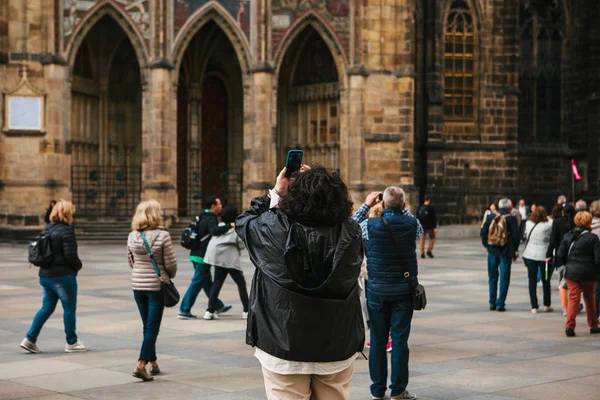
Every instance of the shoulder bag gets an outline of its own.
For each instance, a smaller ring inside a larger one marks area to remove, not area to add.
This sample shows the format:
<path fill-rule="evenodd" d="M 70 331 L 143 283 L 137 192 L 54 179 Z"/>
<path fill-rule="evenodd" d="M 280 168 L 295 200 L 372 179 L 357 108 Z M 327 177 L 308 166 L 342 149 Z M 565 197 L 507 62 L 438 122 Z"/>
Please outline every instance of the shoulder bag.
<path fill-rule="evenodd" d="M 177 289 L 171 280 L 170 283 L 166 283 L 160 279 L 161 273 L 158 267 L 153 254 L 150 248 L 146 238 L 144 232 L 140 232 L 147 252 L 152 262 L 154 268 L 158 276 L 161 281 L 161 290 L 164 296 L 165 307 L 173 307 L 178 304 L 180 299 L 180 295 Z"/>
<path fill-rule="evenodd" d="M 413 286 L 412 291 L 413 309 L 418 311 L 420 310 L 424 310 L 427 304 L 426 292 L 422 285 L 417 283 L 417 284 Z M 398 252 L 398 248 L 392 232 L 388 222 L 386 218 L 382 214 L 381 218 L 383 222 L 387 229 L 390 238 L 396 250 L 397 256 L 397 260 L 399 265 L 403 265 L 400 259 Z M 402 272 L 407 281 L 410 277 L 410 272 L 404 267 Z"/>

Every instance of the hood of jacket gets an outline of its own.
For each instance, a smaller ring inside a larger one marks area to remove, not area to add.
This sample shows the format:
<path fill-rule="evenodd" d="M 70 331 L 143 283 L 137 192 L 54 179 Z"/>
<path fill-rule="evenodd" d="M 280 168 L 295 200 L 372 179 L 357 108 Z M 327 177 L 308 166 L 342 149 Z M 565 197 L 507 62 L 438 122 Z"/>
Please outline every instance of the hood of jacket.
<path fill-rule="evenodd" d="M 353 268 L 340 268 L 341 265 L 346 267 L 361 258 L 362 246 L 355 244 L 360 237 L 360 230 L 357 225 L 352 223 L 348 220 L 337 226 L 308 226 L 296 222 L 291 224 L 287 237 L 284 255 L 285 265 L 293 282 L 302 290 L 309 292 L 327 288 L 332 289 L 336 285 L 349 280 Z M 353 284 L 340 292 L 347 295 Z M 335 282 L 331 282 L 335 278 Z"/>

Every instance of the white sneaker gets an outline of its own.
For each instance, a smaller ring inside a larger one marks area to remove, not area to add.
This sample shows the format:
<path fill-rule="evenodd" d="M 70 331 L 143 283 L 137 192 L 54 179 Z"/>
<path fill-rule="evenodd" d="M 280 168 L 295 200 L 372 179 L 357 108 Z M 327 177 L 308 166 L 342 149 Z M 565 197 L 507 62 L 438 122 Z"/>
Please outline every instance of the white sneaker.
<path fill-rule="evenodd" d="M 219 319 L 219 317 L 217 313 L 212 313 L 208 311 L 206 311 L 203 317 L 204 320 L 210 320 Z"/>
<path fill-rule="evenodd" d="M 405 391 L 398 395 L 396 395 L 389 398 L 392 400 L 415 400 L 418 398 L 406 390 Z"/>
<path fill-rule="evenodd" d="M 553 308 L 549 306 L 544 306 L 544 312 L 553 312 Z"/>
<path fill-rule="evenodd" d="M 71 344 L 66 344 L 65 348 L 65 352 L 71 353 L 74 352 L 84 352 L 89 350 L 89 346 L 86 345 L 82 342 L 78 340 L 75 344 L 69 345 Z"/>
<path fill-rule="evenodd" d="M 24 338 L 20 344 L 20 348 L 21 347 L 31 353 L 40 353 L 40 350 L 36 344 L 30 341 L 26 338 Z"/>
<path fill-rule="evenodd" d="M 242 315 L 242 319 L 247 320 L 248 316 L 248 312 L 243 312 Z"/>
<path fill-rule="evenodd" d="M 538 312 L 538 308 L 532 308 L 531 311 L 532 314 L 537 314 Z"/>

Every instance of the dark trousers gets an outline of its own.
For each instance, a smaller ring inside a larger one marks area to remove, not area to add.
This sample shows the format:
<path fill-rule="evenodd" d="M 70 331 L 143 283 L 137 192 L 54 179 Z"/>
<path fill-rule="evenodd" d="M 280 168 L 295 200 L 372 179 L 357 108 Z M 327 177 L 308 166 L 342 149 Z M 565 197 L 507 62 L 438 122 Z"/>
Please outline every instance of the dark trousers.
<path fill-rule="evenodd" d="M 218 298 L 220 291 L 227 276 L 229 274 L 237 285 L 239 294 L 243 307 L 243 312 L 248 312 L 248 307 L 249 301 L 245 278 L 241 270 L 231 269 L 215 266 L 214 281 L 212 285 L 209 301 L 208 311 L 214 314 L 215 308 L 219 307 Z"/>
<path fill-rule="evenodd" d="M 488 253 L 488 267 L 489 289 L 489 302 L 490 306 L 504 307 L 510 283 L 511 269 L 512 260 L 510 257 L 506 257 L 491 253 Z M 498 291 L 498 281 L 499 283 L 499 294 Z"/>
<path fill-rule="evenodd" d="M 384 397 L 386 390 L 388 370 L 386 348 L 390 331 L 392 340 L 391 369 L 391 383 L 390 387 L 392 396 L 401 394 L 407 388 L 409 377 L 409 354 L 408 341 L 413 313 L 411 294 L 401 295 L 382 295 L 370 291 L 367 282 L 367 305 L 370 323 L 370 335 L 371 343 L 369 361 L 369 367 L 372 384 L 370 388 L 372 395 L 376 397 Z"/>
<path fill-rule="evenodd" d="M 54 277 L 40 277 L 39 282 L 42 287 L 43 299 L 41 308 L 34 317 L 31 327 L 26 336 L 29 341 L 36 343 L 38 337 L 44 324 L 53 313 L 56 307 L 58 300 L 60 300 L 64 311 L 63 318 L 67 344 L 73 344 L 77 343 L 76 326 L 77 284 L 76 276 L 72 275 L 66 275 Z"/>
<path fill-rule="evenodd" d="M 213 282 L 211 274 L 211 266 L 207 264 L 193 262 L 194 270 L 194 275 L 181 303 L 180 308 L 180 312 L 190 312 L 200 292 L 204 290 L 207 297 L 210 297 L 211 290 Z M 225 306 L 221 301 L 217 299 L 216 309 L 219 310 Z"/>
<path fill-rule="evenodd" d="M 599 280 L 597 284 L 596 282 L 596 294 L 595 292 L 596 298 L 596 314 L 598 314 L 598 318 L 600 318 L 600 282 Z"/>
<path fill-rule="evenodd" d="M 551 289 L 550 282 L 552 275 L 552 266 L 548 264 L 548 275 L 546 280 L 546 265 L 545 261 L 537 261 L 526 259 L 524 259 L 528 272 L 529 294 L 530 298 L 531 308 L 539 309 L 539 305 L 537 295 L 537 279 L 538 273 L 541 273 L 541 278 L 543 289 L 543 305 L 550 308 L 551 302 Z"/>
<path fill-rule="evenodd" d="M 148 362 L 157 361 L 156 350 L 156 343 L 160 328 L 164 309 L 164 296 L 162 291 L 146 291 L 134 290 L 134 296 L 143 324 L 143 333 L 144 337 L 141 349 L 139 360 Z"/>

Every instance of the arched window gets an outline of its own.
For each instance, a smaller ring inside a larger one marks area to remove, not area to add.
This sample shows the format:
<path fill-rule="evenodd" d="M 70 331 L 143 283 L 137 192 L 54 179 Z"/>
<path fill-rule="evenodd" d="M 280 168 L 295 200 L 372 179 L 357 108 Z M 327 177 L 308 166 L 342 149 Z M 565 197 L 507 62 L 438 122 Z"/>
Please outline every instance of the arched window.
<path fill-rule="evenodd" d="M 468 122 L 474 122 L 476 114 L 476 82 L 477 40 L 473 15 L 466 1 L 462 0 L 455 0 L 451 6 L 445 21 L 444 32 L 444 66 L 443 70 L 444 78 L 444 94 L 443 105 L 445 121 Z M 444 132 L 454 134 L 470 134 L 472 130 L 456 129 L 460 126 L 454 127 L 450 124 L 445 124 Z"/>
<path fill-rule="evenodd" d="M 564 11 L 561 4 L 558 0 L 522 0 L 520 24 L 521 58 L 519 74 L 519 139 L 524 140 L 540 140 L 560 137 L 561 129 L 561 85 L 562 43 L 564 35 Z"/>

